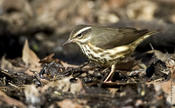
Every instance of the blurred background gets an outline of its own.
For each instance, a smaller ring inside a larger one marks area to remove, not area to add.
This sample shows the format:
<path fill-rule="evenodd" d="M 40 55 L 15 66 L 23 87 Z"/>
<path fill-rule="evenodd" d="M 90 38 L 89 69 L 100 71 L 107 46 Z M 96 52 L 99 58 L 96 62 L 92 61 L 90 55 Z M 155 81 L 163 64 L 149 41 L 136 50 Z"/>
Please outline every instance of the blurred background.
<path fill-rule="evenodd" d="M 174 27 L 175 19 L 175 0 L 0 0 L 0 57 L 4 56 L 4 55 L 8 58 L 15 58 L 21 56 L 22 48 L 25 40 L 28 39 L 30 46 L 37 54 L 41 58 L 42 58 L 52 53 L 55 53 L 55 57 L 70 63 L 77 64 L 84 62 L 86 59 L 82 54 L 79 48 L 77 45 L 71 44 L 63 47 L 62 45 L 67 39 L 73 27 L 79 24 L 101 25 L 105 26 L 120 27 L 134 27 L 138 29 L 142 29 L 145 28 L 151 30 L 156 30 L 160 32 L 157 35 L 146 40 L 137 49 L 138 52 L 143 52 L 151 49 L 149 43 L 151 43 L 154 48 L 162 51 L 163 52 L 174 53 L 175 39 L 175 25 Z"/>

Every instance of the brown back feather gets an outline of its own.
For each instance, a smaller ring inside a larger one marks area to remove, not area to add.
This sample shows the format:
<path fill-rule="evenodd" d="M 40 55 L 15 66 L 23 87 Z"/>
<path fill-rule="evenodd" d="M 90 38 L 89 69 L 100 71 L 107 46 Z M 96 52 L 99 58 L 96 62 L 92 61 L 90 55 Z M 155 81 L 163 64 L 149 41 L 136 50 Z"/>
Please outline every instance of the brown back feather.
<path fill-rule="evenodd" d="M 150 31 L 143 29 L 145 30 L 137 30 L 134 28 L 120 28 L 116 29 L 112 28 L 98 27 L 92 27 L 92 29 L 91 29 L 93 33 L 94 34 L 91 34 L 92 39 L 91 37 L 90 43 L 94 45 L 103 49 L 110 49 L 118 46 L 127 45 L 133 42 L 139 38 L 140 37 L 149 32 Z"/>

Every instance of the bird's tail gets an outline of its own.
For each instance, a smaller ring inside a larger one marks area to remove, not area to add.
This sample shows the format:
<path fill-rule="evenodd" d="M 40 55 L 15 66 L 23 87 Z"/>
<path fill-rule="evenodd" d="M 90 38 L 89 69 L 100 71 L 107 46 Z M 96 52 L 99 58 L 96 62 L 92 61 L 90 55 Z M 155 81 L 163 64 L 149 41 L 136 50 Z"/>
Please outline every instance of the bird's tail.
<path fill-rule="evenodd" d="M 136 50 L 134 49 L 147 38 L 159 32 L 155 31 L 150 31 L 152 32 L 148 32 L 146 33 L 135 41 L 130 44 L 130 45 L 132 49 L 132 50 Z"/>

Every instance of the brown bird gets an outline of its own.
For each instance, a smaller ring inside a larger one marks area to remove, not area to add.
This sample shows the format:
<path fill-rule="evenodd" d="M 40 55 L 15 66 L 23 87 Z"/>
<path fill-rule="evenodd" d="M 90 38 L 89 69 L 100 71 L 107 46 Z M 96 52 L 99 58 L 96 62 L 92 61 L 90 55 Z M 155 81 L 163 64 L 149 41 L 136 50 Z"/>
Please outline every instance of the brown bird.
<path fill-rule="evenodd" d="M 115 70 L 115 66 L 119 63 L 124 59 L 132 54 L 137 46 L 145 39 L 152 35 L 152 34 L 156 32 L 151 32 L 145 29 L 143 30 L 138 30 L 134 28 L 128 28 L 130 27 L 122 28 L 111 28 L 99 26 L 83 25 L 79 25 L 75 27 L 71 33 L 68 40 L 67 40 L 64 44 L 75 42 L 74 43 L 78 44 L 82 51 L 90 60 L 95 62 L 103 66 L 109 67 L 110 66 L 111 67 L 111 71 L 108 75 L 104 82 L 107 82 L 110 78 L 112 74 L 113 74 Z"/>

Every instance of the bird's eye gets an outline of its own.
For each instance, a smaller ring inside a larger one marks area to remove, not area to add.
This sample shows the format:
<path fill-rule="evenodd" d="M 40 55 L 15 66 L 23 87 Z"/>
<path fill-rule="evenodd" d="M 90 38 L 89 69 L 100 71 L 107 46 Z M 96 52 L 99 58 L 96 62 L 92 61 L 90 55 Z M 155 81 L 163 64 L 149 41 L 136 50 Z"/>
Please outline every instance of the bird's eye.
<path fill-rule="evenodd" d="M 80 33 L 76 36 L 79 37 L 83 35 Z"/>

